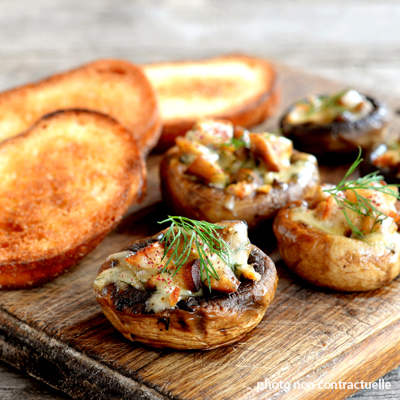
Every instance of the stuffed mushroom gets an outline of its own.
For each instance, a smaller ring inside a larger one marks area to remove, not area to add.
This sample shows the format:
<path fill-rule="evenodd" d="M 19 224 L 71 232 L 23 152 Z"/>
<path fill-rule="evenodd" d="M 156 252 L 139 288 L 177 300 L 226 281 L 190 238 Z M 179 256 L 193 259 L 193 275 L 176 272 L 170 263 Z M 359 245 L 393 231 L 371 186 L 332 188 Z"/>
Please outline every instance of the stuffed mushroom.
<path fill-rule="evenodd" d="M 152 237 L 134 242 L 119 252 L 110 256 L 100 269 L 94 284 L 96 297 L 108 319 L 127 339 L 141 342 L 154 347 L 169 347 L 179 349 L 199 349 L 208 350 L 236 342 L 259 323 L 274 296 L 278 280 L 274 264 L 261 250 L 250 244 L 247 235 L 247 225 L 241 221 L 223 221 L 216 224 L 191 220 L 180 217 L 170 217 L 170 228 Z"/>
<path fill-rule="evenodd" d="M 367 149 L 378 142 L 386 142 L 388 138 L 388 130 L 389 114 L 387 108 L 381 101 L 364 95 L 352 89 L 346 89 L 340 92 L 329 95 L 313 95 L 292 105 L 282 118 L 281 123 L 282 134 L 291 139 L 298 150 L 310 152 L 323 160 L 341 162 L 346 154 L 350 157 L 358 151 L 358 146 Z M 340 153 L 341 157 L 337 157 Z"/>
<path fill-rule="evenodd" d="M 202 120 L 183 136 L 176 139 L 177 145 L 168 151 L 160 165 L 162 197 L 174 212 L 191 218 L 216 222 L 222 220 L 245 220 L 250 228 L 254 228 L 264 221 L 273 218 L 281 207 L 292 201 L 313 196 L 315 190 L 319 182 L 318 166 L 314 156 L 293 150 L 292 142 L 283 136 L 269 133 L 251 133 L 226 121 Z"/>
<path fill-rule="evenodd" d="M 362 170 L 365 174 L 371 173 L 377 171 L 381 174 L 388 183 L 400 184 L 400 140 L 388 144 L 378 144 L 372 147 L 365 157 L 365 159 L 361 166 Z"/>
<path fill-rule="evenodd" d="M 379 288 L 397 277 L 400 271 L 400 237 L 397 224 L 399 217 L 395 205 L 398 195 L 397 187 L 386 185 L 377 174 L 349 182 L 342 182 L 337 186 L 322 186 L 314 202 L 310 204 L 299 202 L 292 203 L 281 210 L 276 217 L 273 226 L 282 258 L 288 267 L 302 278 L 315 285 L 341 291 L 365 291 Z"/>

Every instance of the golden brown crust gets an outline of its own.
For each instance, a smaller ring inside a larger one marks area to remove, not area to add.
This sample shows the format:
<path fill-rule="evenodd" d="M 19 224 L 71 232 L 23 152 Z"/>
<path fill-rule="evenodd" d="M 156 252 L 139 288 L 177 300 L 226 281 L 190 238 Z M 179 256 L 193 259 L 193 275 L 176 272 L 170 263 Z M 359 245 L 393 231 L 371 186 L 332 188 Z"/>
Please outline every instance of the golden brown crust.
<path fill-rule="evenodd" d="M 146 68 L 152 68 L 181 67 L 186 65 L 190 67 L 194 65 L 200 66 L 215 63 L 221 63 L 240 62 L 247 65 L 253 69 L 263 69 L 263 77 L 254 88 L 254 93 L 252 97 L 247 99 L 239 104 L 234 104 L 232 98 L 232 103 L 229 108 L 222 111 L 205 115 L 201 115 L 196 118 L 186 116 L 184 107 L 179 118 L 163 117 L 163 132 L 159 142 L 156 148 L 159 151 L 164 151 L 175 144 L 175 138 L 184 134 L 190 129 L 199 117 L 208 117 L 229 120 L 234 124 L 249 128 L 258 124 L 266 119 L 274 113 L 279 105 L 281 94 L 277 71 L 272 64 L 265 60 L 240 54 L 233 54 L 216 58 L 197 61 L 192 61 L 154 64 L 143 67 Z M 221 79 L 218 83 L 208 81 L 206 76 L 199 90 L 210 93 L 210 97 L 215 97 L 224 92 L 224 87 L 229 85 Z M 192 87 L 192 92 L 188 93 L 183 90 L 179 95 L 183 98 L 196 96 Z M 163 108 L 163 97 L 162 94 L 159 98 L 161 109 Z M 147 75 L 157 90 L 158 83 L 151 80 L 151 76 Z M 164 99 L 169 100 L 169 95 L 167 92 Z M 241 80 L 241 76 L 231 77 L 233 78 Z M 169 91 L 173 89 L 173 84 L 170 85 Z M 229 80 L 229 72 L 227 75 Z M 239 92 L 236 96 L 240 96 Z"/>
<path fill-rule="evenodd" d="M 234 209 L 227 209 L 227 202 L 232 196 L 226 194 L 224 190 L 212 187 L 192 179 L 184 173 L 187 167 L 179 161 L 179 149 L 175 146 L 167 152 L 160 165 L 161 185 L 163 199 L 177 215 L 183 215 L 193 219 L 204 220 L 211 222 L 217 222 L 223 220 L 233 220 L 237 219 L 246 221 L 250 229 L 257 227 L 263 222 L 274 217 L 279 209 L 290 202 L 306 197 L 312 196 L 319 182 L 318 166 L 315 164 L 308 180 L 293 181 L 288 184 L 276 185 L 266 194 L 260 193 L 240 199 L 234 196 Z"/>
<path fill-rule="evenodd" d="M 253 245 L 249 262 L 257 264 L 255 268 L 262 276 L 259 282 L 243 280 L 237 292 L 228 295 L 212 293 L 212 296 L 181 300 L 175 308 L 156 313 L 143 312 L 146 294 L 131 287 L 124 290 L 119 289 L 113 284 L 109 284 L 100 292 L 96 291 L 96 297 L 105 315 L 116 328 L 128 339 L 142 342 L 153 347 L 170 347 L 178 349 L 194 349 L 209 350 L 236 342 L 258 325 L 274 296 L 278 280 L 274 264 L 271 259 Z M 135 241 L 128 249 L 134 250 L 138 246 L 146 245 L 150 242 L 157 240 L 157 234 L 152 238 Z M 111 262 L 106 262 L 100 269 L 99 273 L 106 268 L 112 267 Z"/>
<path fill-rule="evenodd" d="M 365 242 L 343 236 L 332 235 L 298 221 L 294 221 L 291 217 L 291 209 L 301 206 L 301 202 L 295 202 L 283 208 L 278 214 L 273 225 L 274 232 L 277 239 L 280 253 L 287 266 L 302 278 L 317 286 L 343 291 L 364 291 L 376 289 L 387 284 L 400 273 L 400 246 L 399 239 L 392 238 L 396 250 L 391 250 L 388 246 L 378 243 L 371 245 Z"/>
<path fill-rule="evenodd" d="M 161 130 L 161 123 L 156 96 L 153 89 L 141 69 L 133 64 L 122 60 L 99 60 L 69 71 L 54 75 L 41 81 L 4 92 L 0 94 L 0 140 L 14 136 L 24 131 L 44 115 L 63 109 L 85 109 L 99 112 L 111 116 L 132 132 L 144 154 L 148 153 L 157 143 Z"/>
<path fill-rule="evenodd" d="M 21 261 L 13 262 L 13 261 L 1 263 L 0 268 L 1 273 L 0 280 L 0 289 L 27 289 L 40 286 L 52 280 L 61 274 L 67 271 L 72 267 L 86 255 L 96 248 L 99 243 L 103 240 L 109 231 L 104 231 L 99 234 L 86 239 L 85 242 L 71 248 L 64 253 L 58 254 L 54 254 L 49 256 L 45 255 L 42 259 Z"/>
<path fill-rule="evenodd" d="M 0 172 L 3 178 L 3 184 L 0 190 L 1 207 L 0 215 L 0 287 L 6 289 L 27 288 L 45 283 L 72 266 L 94 248 L 116 224 L 131 204 L 137 202 L 145 188 L 145 172 L 143 158 L 131 133 L 115 121 L 99 113 L 69 110 L 57 112 L 41 119 L 25 133 L 4 142 L 0 145 Z"/>

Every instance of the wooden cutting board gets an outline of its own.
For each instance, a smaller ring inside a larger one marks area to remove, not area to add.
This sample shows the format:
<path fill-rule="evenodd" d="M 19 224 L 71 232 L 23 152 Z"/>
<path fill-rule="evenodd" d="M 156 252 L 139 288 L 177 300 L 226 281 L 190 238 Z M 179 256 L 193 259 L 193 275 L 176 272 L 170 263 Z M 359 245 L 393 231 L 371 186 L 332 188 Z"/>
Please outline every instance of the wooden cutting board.
<path fill-rule="evenodd" d="M 276 261 L 280 280 L 275 298 L 259 326 L 238 343 L 212 351 L 179 351 L 154 349 L 128 341 L 114 329 L 101 312 L 95 300 L 92 284 L 99 267 L 107 256 L 134 240 L 154 234 L 161 229 L 156 222 L 164 219 L 168 211 L 161 201 L 158 178 L 158 164 L 161 156 L 151 156 L 148 161 L 149 173 L 148 196 L 143 204 L 132 209 L 118 227 L 87 257 L 69 272 L 40 288 L 21 291 L 0 292 L 0 358 L 76 398 L 91 399 L 213 399 L 343 399 L 362 387 L 351 388 L 350 382 L 368 381 L 372 382 L 400 364 L 400 278 L 383 289 L 367 293 L 351 294 L 335 293 L 313 288 L 290 273 L 280 261 L 269 226 L 251 235 L 251 241 L 266 251 Z M 341 89 L 343 85 L 280 66 L 283 90 L 282 107 L 276 117 L 257 129 L 276 129 L 278 116 L 293 101 L 311 93 L 323 93 Z M 347 167 L 321 168 L 324 181 L 339 181 Z M 345 389 L 324 389 L 325 382 L 347 382 Z M 400 100 L 378 94 L 395 110 L 400 108 Z M 393 132 L 400 130 L 400 118 L 395 114 L 391 125 Z M 271 389 L 263 390 L 256 382 L 271 383 Z"/>

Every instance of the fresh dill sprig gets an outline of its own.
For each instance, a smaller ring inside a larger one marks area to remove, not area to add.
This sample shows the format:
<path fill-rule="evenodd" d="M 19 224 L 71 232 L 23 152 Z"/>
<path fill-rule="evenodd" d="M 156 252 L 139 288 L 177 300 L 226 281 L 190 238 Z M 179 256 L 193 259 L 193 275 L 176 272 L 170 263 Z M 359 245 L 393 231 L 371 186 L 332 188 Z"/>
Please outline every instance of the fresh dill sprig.
<path fill-rule="evenodd" d="M 346 173 L 340 183 L 333 188 L 324 190 L 323 191 L 332 195 L 345 217 L 353 234 L 359 239 L 364 239 L 365 234 L 356 227 L 348 216 L 347 210 L 354 211 L 358 216 L 371 217 L 374 219 L 374 224 L 372 230 L 378 225 L 385 219 L 389 217 L 374 206 L 374 200 L 361 195 L 356 191 L 361 189 L 368 190 L 372 190 L 392 196 L 399 200 L 400 200 L 400 195 L 389 187 L 382 185 L 383 177 L 376 171 L 355 180 L 347 181 L 346 180 L 356 169 L 363 160 L 361 157 L 362 151 L 359 147 L 359 153 L 357 158 Z M 356 202 L 352 202 L 345 197 L 341 196 L 338 192 L 344 192 L 348 190 L 353 192 Z M 381 186 L 373 186 L 374 183 L 379 183 Z M 393 186 L 400 186 L 398 185 L 390 185 Z"/>
<path fill-rule="evenodd" d="M 162 237 L 161 242 L 165 244 L 164 254 L 163 259 L 166 258 L 171 249 L 172 252 L 163 268 L 163 272 L 167 269 L 168 265 L 173 261 L 176 267 L 175 275 L 188 259 L 192 251 L 193 245 L 196 247 L 200 262 L 200 274 L 202 282 L 203 280 L 203 270 L 205 272 L 209 288 L 211 288 L 210 277 L 219 280 L 219 277 L 207 254 L 207 252 L 211 255 L 216 254 L 225 263 L 231 268 L 233 268 L 231 260 L 230 248 L 224 240 L 218 235 L 217 231 L 226 227 L 204 221 L 199 221 L 179 216 L 168 216 L 168 218 L 158 223 L 162 224 L 170 221 L 171 224 L 167 231 Z"/>
<path fill-rule="evenodd" d="M 230 143 L 236 149 L 240 147 L 247 147 L 247 143 L 243 140 L 238 138 L 232 137 Z"/>
<path fill-rule="evenodd" d="M 319 96 L 318 97 L 321 102 L 316 108 L 315 104 L 311 101 L 303 101 L 303 104 L 307 104 L 309 107 L 305 115 L 310 116 L 317 113 L 322 112 L 328 109 L 333 108 L 340 114 L 348 110 L 347 108 L 337 104 L 338 100 L 348 91 L 351 89 L 348 87 L 340 91 L 331 95 Z"/>

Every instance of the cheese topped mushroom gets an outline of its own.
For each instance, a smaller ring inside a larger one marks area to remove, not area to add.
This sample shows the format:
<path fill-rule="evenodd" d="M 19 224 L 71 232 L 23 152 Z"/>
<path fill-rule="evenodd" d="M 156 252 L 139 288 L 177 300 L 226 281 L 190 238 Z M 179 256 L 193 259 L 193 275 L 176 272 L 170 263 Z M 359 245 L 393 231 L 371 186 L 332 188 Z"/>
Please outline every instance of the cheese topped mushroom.
<path fill-rule="evenodd" d="M 361 119 L 368 115 L 374 108 L 372 102 L 367 97 L 352 89 L 345 89 L 343 91 L 329 95 L 310 95 L 304 100 L 297 102 L 286 116 L 286 122 L 290 124 L 303 124 L 308 122 L 321 125 L 325 124 L 329 124 L 335 121 L 356 121 Z"/>
<path fill-rule="evenodd" d="M 287 182 L 300 179 L 301 176 L 308 173 L 310 164 L 315 164 L 315 159 L 312 155 L 306 154 L 297 155 L 292 161 L 293 151 L 293 145 L 290 140 L 280 135 L 269 133 L 251 133 L 239 127 L 235 127 L 228 121 L 205 120 L 200 121 L 183 137 L 179 137 L 175 140 L 181 152 L 180 159 L 187 166 L 185 173 L 208 185 L 224 190 L 228 194 L 234 195 L 240 198 L 248 197 L 256 193 L 268 193 L 274 181 Z"/>
<path fill-rule="evenodd" d="M 197 221 L 194 225 L 198 231 L 191 229 L 191 224 L 181 217 L 170 218 L 174 225 L 170 230 L 166 231 L 160 241 L 155 242 L 134 253 L 130 251 L 119 252 L 108 257 L 107 261 L 111 261 L 110 268 L 104 269 L 97 277 L 94 283 L 95 290 L 100 291 L 109 283 L 116 283 L 122 290 L 130 285 L 140 290 L 152 292 L 146 303 L 146 311 L 158 312 L 168 308 L 173 308 L 180 300 L 204 295 L 204 291 L 214 291 L 226 293 L 236 292 L 240 284 L 240 276 L 256 281 L 261 277 L 247 261 L 251 250 L 246 224 L 241 221 L 221 221 L 218 225 Z M 207 227 L 207 231 L 202 231 L 203 227 Z M 184 225 L 178 224 L 183 220 Z"/>
<path fill-rule="evenodd" d="M 121 251 L 110 256 L 100 269 L 94 285 L 97 300 L 107 318 L 126 338 L 142 342 L 155 347 L 170 347 L 180 349 L 210 349 L 236 342 L 259 323 L 274 296 L 278 280 L 274 263 L 258 248 L 250 244 L 247 235 L 247 225 L 241 221 L 223 221 L 216 224 L 179 217 L 169 217 L 170 227 L 155 236 L 133 242 Z"/>
<path fill-rule="evenodd" d="M 274 217 L 279 209 L 291 201 L 312 196 L 319 182 L 319 174 L 316 158 L 312 155 L 298 152 L 294 149 L 291 141 L 279 135 L 268 133 L 252 133 L 242 128 L 233 126 L 229 121 L 202 119 L 183 137 L 176 138 L 177 145 L 170 149 L 163 158 L 160 168 L 161 187 L 163 198 L 175 213 L 194 219 L 216 222 L 222 220 L 245 220 L 251 230 L 265 221 Z"/>
<path fill-rule="evenodd" d="M 388 283 L 400 273 L 400 236 L 397 223 L 400 219 L 395 204 L 399 197 L 397 187 L 387 185 L 376 172 L 352 181 L 343 180 L 336 186 L 322 186 L 313 203 L 308 205 L 300 202 L 290 204 L 279 212 L 274 222 L 274 230 L 282 257 L 287 266 L 303 278 L 316 285 L 344 291 L 360 291 L 376 289 Z M 353 165 L 353 171 L 360 161 L 359 157 Z"/>
<path fill-rule="evenodd" d="M 362 94 L 353 89 L 345 89 L 336 93 L 325 95 L 310 95 L 305 98 L 294 103 L 286 112 L 281 119 L 280 123 L 282 134 L 291 139 L 297 149 L 315 154 L 321 161 L 332 163 L 343 163 L 351 160 L 360 147 L 366 150 L 375 144 L 385 142 L 389 139 L 388 123 L 390 119 L 390 115 L 385 105 L 379 100 Z"/>

